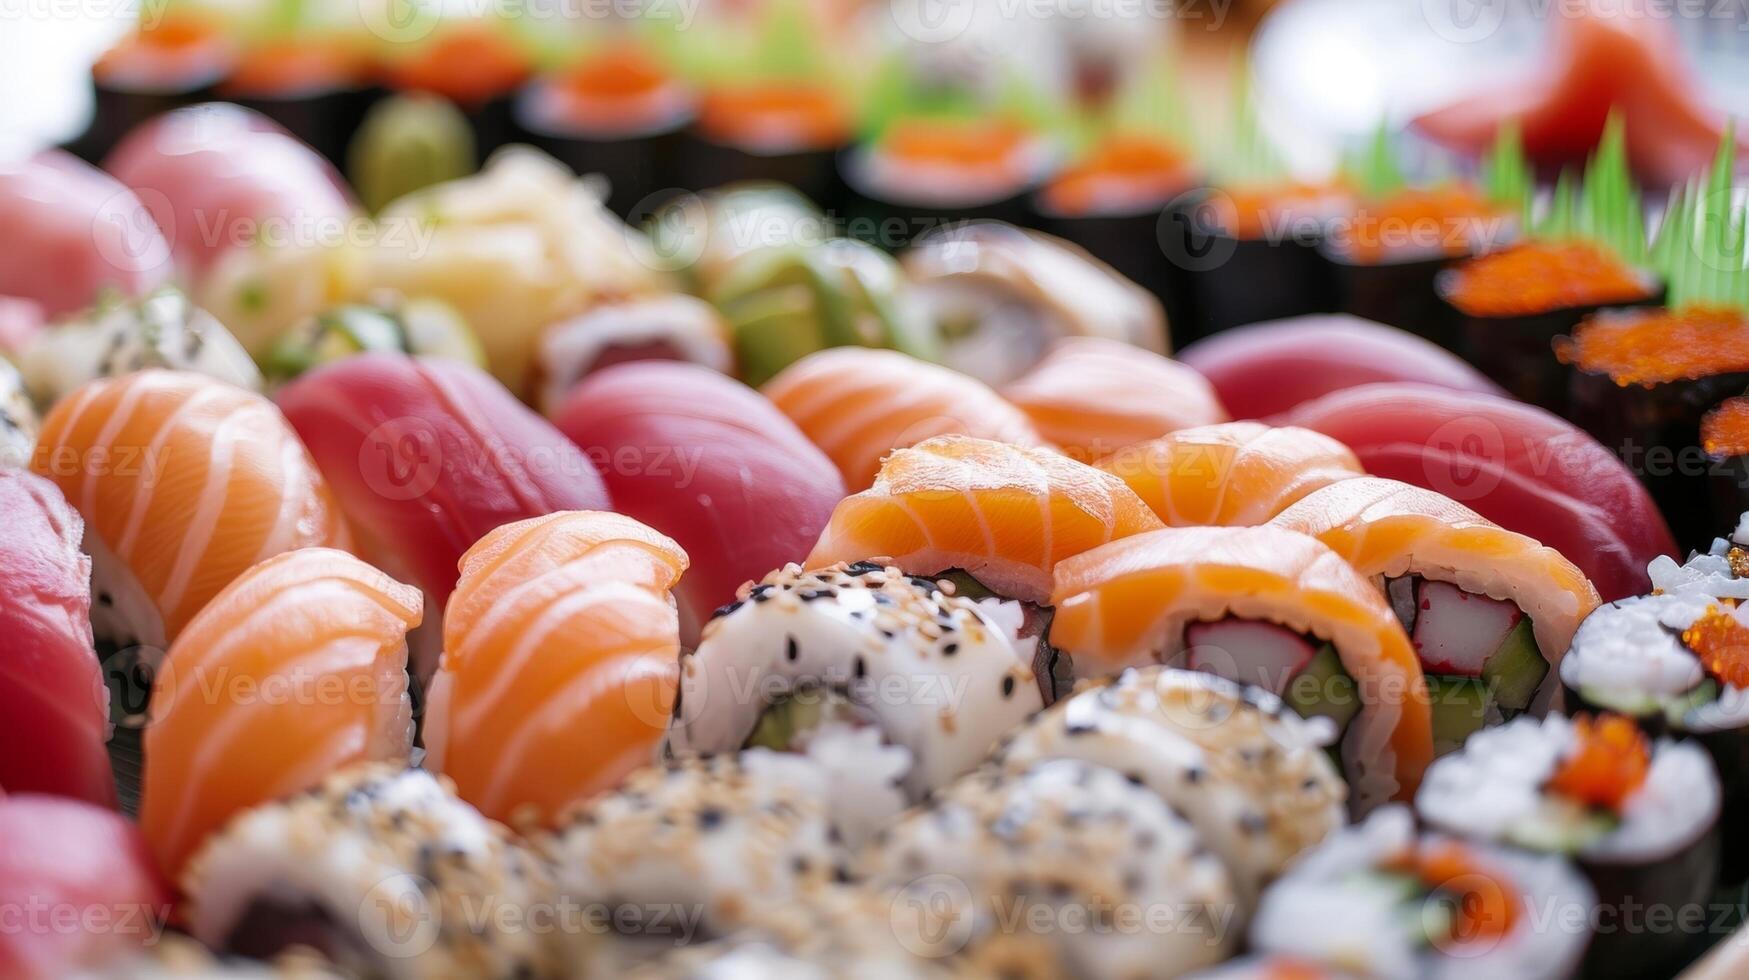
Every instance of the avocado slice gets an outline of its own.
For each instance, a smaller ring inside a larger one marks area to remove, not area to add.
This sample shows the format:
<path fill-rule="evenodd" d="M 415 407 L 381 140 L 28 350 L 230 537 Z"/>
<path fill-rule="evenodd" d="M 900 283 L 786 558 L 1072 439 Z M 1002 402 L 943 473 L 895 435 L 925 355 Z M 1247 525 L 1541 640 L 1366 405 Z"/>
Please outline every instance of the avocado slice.
<path fill-rule="evenodd" d="M 1509 632 L 1483 668 L 1482 679 L 1499 708 L 1510 716 L 1528 709 L 1550 668 L 1535 641 L 1533 623 L 1525 616 Z"/>
<path fill-rule="evenodd" d="M 1355 681 L 1344 669 L 1333 645 L 1326 642 L 1297 674 L 1288 681 L 1282 696 L 1284 702 L 1303 717 L 1325 717 L 1334 722 L 1339 733 L 1344 730 L 1360 709 L 1361 705 Z"/>
<path fill-rule="evenodd" d="M 1487 684 L 1480 679 L 1447 675 L 1427 675 L 1426 681 L 1430 697 L 1433 742 L 1436 756 L 1446 754 L 1459 748 L 1470 735 L 1485 727 L 1494 704 Z"/>

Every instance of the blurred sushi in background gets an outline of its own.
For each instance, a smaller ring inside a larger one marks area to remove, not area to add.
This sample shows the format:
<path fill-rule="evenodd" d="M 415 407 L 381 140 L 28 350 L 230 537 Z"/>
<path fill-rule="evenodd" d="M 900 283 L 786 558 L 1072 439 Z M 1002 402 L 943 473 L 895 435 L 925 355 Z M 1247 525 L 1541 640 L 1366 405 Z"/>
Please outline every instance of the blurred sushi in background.
<path fill-rule="evenodd" d="M 367 352 L 389 352 L 445 358 L 484 369 L 486 356 L 472 330 L 453 308 L 438 300 L 422 298 L 406 299 L 387 292 L 378 292 L 373 303 L 346 304 L 327 309 L 288 330 L 273 346 L 262 360 L 269 385 L 280 386 L 324 364 Z"/>
<path fill-rule="evenodd" d="M 211 99 L 218 84 L 232 72 L 240 55 L 227 16 L 210 5 L 196 2 L 166 3 L 111 45 L 94 63 L 91 74 L 95 98 L 93 115 L 84 132 L 68 148 L 93 165 L 106 157 L 115 144 L 137 126 L 168 111 Z"/>
<path fill-rule="evenodd" d="M 386 96 L 375 102 L 361 119 L 346 148 L 345 171 L 364 208 L 374 213 L 398 199 L 426 187 L 459 179 L 473 173 L 479 164 L 479 146 L 465 113 L 443 96 L 425 92 L 410 92 Z"/>
<path fill-rule="evenodd" d="M 496 16 L 464 16 L 449 14 L 434 6 L 423 6 L 378 21 L 390 29 L 385 36 L 379 34 L 380 49 L 376 54 L 382 83 L 391 93 L 436 95 L 450 101 L 467 118 L 480 161 L 516 137 L 511 108 L 517 90 L 536 72 L 530 43 L 514 24 Z"/>
<path fill-rule="evenodd" d="M 538 382 L 537 406 L 551 416 L 559 410 L 571 390 L 591 375 L 619 364 L 653 360 L 688 363 L 731 377 L 738 375 L 729 326 L 715 307 L 697 298 L 679 293 L 604 304 L 549 327 L 542 335 L 534 369 Z"/>
<path fill-rule="evenodd" d="M 34 452 L 40 428 L 40 418 L 21 374 L 10 362 L 0 358 L 0 469 L 27 467 Z"/>
<path fill-rule="evenodd" d="M 816 203 L 786 184 L 760 181 L 711 186 L 668 199 L 644 224 L 654 255 L 663 268 L 676 274 L 695 295 L 710 296 L 740 256 L 760 249 L 778 247 L 801 247 L 835 238 L 836 224 Z"/>
<path fill-rule="evenodd" d="M 330 0 L 293 0 L 275 6 L 270 13 L 232 33 L 238 51 L 233 65 L 217 87 L 215 96 L 265 115 L 296 138 L 315 149 L 335 167 L 343 167 L 348 144 L 378 94 L 373 85 L 370 45 L 357 26 L 364 15 Z"/>

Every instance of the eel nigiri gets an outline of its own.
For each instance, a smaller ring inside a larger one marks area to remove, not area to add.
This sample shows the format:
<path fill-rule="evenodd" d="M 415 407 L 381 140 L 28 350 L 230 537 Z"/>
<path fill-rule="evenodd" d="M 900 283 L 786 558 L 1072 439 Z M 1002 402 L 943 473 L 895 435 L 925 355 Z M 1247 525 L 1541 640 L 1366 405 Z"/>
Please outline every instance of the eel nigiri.
<path fill-rule="evenodd" d="M 45 420 L 32 469 L 54 481 L 86 519 L 85 548 L 93 558 L 93 626 L 99 637 L 160 652 L 211 598 L 249 567 L 282 552 L 310 546 L 347 547 L 351 538 L 322 478 L 294 432 L 271 402 L 247 390 L 198 374 L 150 370 L 89 382 L 58 403 Z"/>
<path fill-rule="evenodd" d="M 433 622 L 456 585 L 459 559 L 486 533 L 504 524 L 563 510 L 608 510 L 608 494 L 591 462 L 553 426 L 528 409 L 483 370 L 457 362 L 382 352 L 350 357 L 305 374 L 278 392 L 277 401 L 331 482 L 368 561 L 418 585 L 433 605 Z M 424 681 L 436 667 L 435 650 L 419 645 L 415 655 L 417 676 Z"/>
<path fill-rule="evenodd" d="M 1186 346 L 1177 357 L 1207 378 L 1230 414 L 1239 419 L 1265 419 L 1330 392 L 1369 383 L 1399 381 L 1429 384 L 1456 390 L 1502 394 L 1500 387 L 1451 352 L 1408 331 L 1348 315 L 1311 315 L 1235 328 Z"/>
<path fill-rule="evenodd" d="M 671 540 L 630 518 L 601 512 L 565 512 L 513 523 L 489 533 L 461 559 L 461 577 L 444 617 L 444 658 L 432 686 L 425 728 L 426 766 L 455 780 L 459 794 L 491 817 L 523 823 L 549 821 L 565 808 L 614 787 L 629 771 L 653 761 L 673 704 L 680 647 L 678 615 L 670 592 L 687 567 L 687 555 Z"/>
<path fill-rule="evenodd" d="M 1121 479 L 1169 526 L 1217 525 L 1232 526 L 1262 524 L 1307 494 L 1333 483 L 1360 476 L 1364 471 L 1353 453 L 1338 441 L 1300 427 L 1274 427 L 1247 420 L 1183 429 L 1152 441 L 1135 445 L 1101 461 L 1098 468 Z"/>
<path fill-rule="evenodd" d="M 0 800 L 0 905 L 9 921 L 0 931 L 0 975 L 12 980 L 59 979 L 158 940 L 171 913 L 173 897 L 137 827 L 118 813 L 78 801 L 20 793 Z"/>
<path fill-rule="evenodd" d="M 172 243 L 176 267 L 196 283 L 223 252 L 258 242 L 271 246 L 310 243 L 343 227 L 355 212 L 341 178 L 316 152 L 264 117 L 235 105 L 214 103 L 175 110 L 141 125 L 124 138 L 105 160 L 104 168 L 140 196 L 148 212 Z"/>
<path fill-rule="evenodd" d="M 420 624 L 422 611 L 419 593 L 340 550 L 308 547 L 274 557 L 248 570 L 202 609 L 170 649 L 152 698 L 144 742 L 145 767 L 140 823 L 163 870 L 174 877 L 205 838 L 242 810 L 313 788 L 334 771 L 353 762 L 408 760 L 413 727 L 406 669 L 406 633 Z"/>
<path fill-rule="evenodd" d="M 1002 395 L 1028 415 L 1043 438 L 1082 462 L 1091 462 L 1124 448 L 1185 428 L 1224 422 L 1228 416 L 1208 380 L 1191 367 L 1125 343 L 1091 336 L 1060 340 L 1037 366 L 1002 389 Z"/>
<path fill-rule="evenodd" d="M 0 597 L 0 660 L 9 679 L 0 716 L 0 743 L 11 748 L 0 753 L 0 789 L 13 793 L 35 792 L 69 796 L 107 806 L 115 803 L 115 786 L 105 744 L 109 738 L 108 696 L 94 649 L 90 624 L 90 561 L 79 549 L 84 524 L 54 485 L 39 477 L 16 469 L 0 469 L 0 509 L 7 531 L 0 543 L 0 580 L 7 584 Z"/>
<path fill-rule="evenodd" d="M 620 511 L 674 538 L 694 560 L 678 589 L 685 635 L 691 637 L 716 608 L 733 600 L 737 587 L 774 569 L 805 558 L 845 491 L 835 465 L 765 398 L 738 382 L 698 365 L 654 361 L 611 367 L 581 382 L 554 415 L 554 423 L 596 463 Z"/>
<path fill-rule="evenodd" d="M 810 567 L 868 559 L 888 561 L 910 574 L 927 576 L 952 571 L 964 572 L 986 591 L 1016 601 L 1042 605 L 1050 597 L 1052 571 L 1058 562 L 1107 542 L 1162 526 L 1143 502 L 1118 479 L 1054 452 L 960 436 L 940 436 L 890 454 L 870 488 L 839 503 L 807 562 Z"/>
<path fill-rule="evenodd" d="M 7 246 L 0 258 L 0 295 L 31 304 L 40 320 L 55 318 L 89 306 L 107 288 L 130 296 L 143 294 L 164 283 L 171 273 L 171 247 L 138 198 L 120 182 L 64 153 L 52 150 L 23 160 L 0 164 L 0 226 L 7 229 Z"/>
<path fill-rule="evenodd" d="M 1667 524 L 1640 480 L 1610 450 L 1568 422 L 1548 412 L 1501 397 L 1409 384 L 1374 384 L 1332 393 L 1301 406 L 1285 417 L 1286 422 L 1325 433 L 1351 447 L 1369 474 L 1398 480 L 1443 493 L 1503 527 L 1536 538 L 1575 562 L 1606 602 L 1646 592 L 1648 587 L 1647 563 L 1659 555 L 1675 555 L 1676 547 Z"/>
<path fill-rule="evenodd" d="M 957 434 L 1022 445 L 1039 445 L 1043 441 L 1025 414 L 978 380 L 897 352 L 855 347 L 822 350 L 793 364 L 764 386 L 763 392 L 838 465 L 848 490 L 859 491 L 871 485 L 886 454 L 938 435 Z"/>
<path fill-rule="evenodd" d="M 1599 603 L 1598 594 L 1580 570 L 1558 552 L 1525 535 L 1504 529 L 1444 495 L 1393 480 L 1365 477 L 1332 483 L 1279 514 L 1272 523 L 1316 537 L 1383 589 L 1414 644 L 1445 723 L 1464 722 L 1441 732 L 1452 748 L 1467 734 L 1487 722 L 1507 720 L 1525 710 L 1541 711 L 1560 705 L 1559 663 L 1580 623 Z"/>
<path fill-rule="evenodd" d="M 1170 528 L 1129 537 L 1066 560 L 1056 569 L 1051 643 L 1072 662 L 1077 677 L 1098 677 L 1124 667 L 1159 662 L 1182 664 L 1269 690 L 1303 715 L 1327 717 L 1340 732 L 1340 758 L 1355 812 L 1365 812 L 1388 798 L 1409 799 L 1433 753 L 1430 703 L 1421 667 L 1403 627 L 1374 585 L 1318 540 L 1281 527 Z"/>

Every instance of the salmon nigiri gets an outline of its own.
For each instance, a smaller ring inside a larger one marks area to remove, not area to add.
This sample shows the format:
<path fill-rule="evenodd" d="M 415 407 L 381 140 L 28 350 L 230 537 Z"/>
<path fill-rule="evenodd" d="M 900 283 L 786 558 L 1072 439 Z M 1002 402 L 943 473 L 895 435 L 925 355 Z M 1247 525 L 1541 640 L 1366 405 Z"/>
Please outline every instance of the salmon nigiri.
<path fill-rule="evenodd" d="M 1060 340 L 1038 365 L 1002 389 L 1002 395 L 1026 413 L 1042 436 L 1079 461 L 1091 462 L 1124 448 L 1186 428 L 1225 422 L 1228 417 L 1210 382 L 1193 368 L 1126 343 L 1096 337 L 1080 337 Z"/>
<path fill-rule="evenodd" d="M 341 766 L 364 761 L 406 761 L 413 728 L 406 670 L 406 633 L 420 624 L 423 608 L 420 594 L 346 553 L 323 547 L 285 553 L 255 566 L 234 581 L 189 623 L 169 652 L 152 698 L 144 742 L 145 769 L 140 822 L 164 870 L 174 876 L 202 840 L 239 811 L 312 788 Z"/>
<path fill-rule="evenodd" d="M 87 383 L 57 404 L 45 420 L 32 468 L 55 483 L 86 519 L 85 549 L 93 556 L 93 626 L 100 639 L 141 646 L 152 660 L 219 591 L 249 567 L 283 552 L 310 546 L 349 547 L 350 536 L 323 480 L 297 436 L 271 402 L 254 393 L 199 374 L 150 370 Z"/>
<path fill-rule="evenodd" d="M 1584 574 L 1558 552 L 1525 535 L 1505 529 L 1442 494 L 1392 480 L 1364 477 L 1339 482 L 1312 493 L 1277 516 L 1272 523 L 1318 538 L 1385 591 L 1420 657 L 1450 748 L 1486 721 L 1502 722 L 1526 710 L 1541 711 L 1558 704 L 1560 685 L 1556 669 L 1581 621 L 1600 604 L 1598 594 Z"/>
<path fill-rule="evenodd" d="M 1043 441 L 1025 414 L 977 380 L 897 352 L 857 347 L 840 347 L 817 352 L 789 366 L 763 387 L 764 393 L 840 468 L 846 487 L 853 492 L 870 487 L 887 453 L 938 435 L 958 434 L 1023 445 L 1039 445 Z"/>
<path fill-rule="evenodd" d="M 1353 453 L 1336 440 L 1305 429 L 1269 426 L 1255 422 L 1231 422 L 1180 430 L 1156 440 L 1139 444 L 1099 461 L 1099 468 L 1124 480 L 1168 526 L 1218 525 L 1237 526 L 1262 524 L 1305 495 L 1331 483 L 1364 474 Z"/>
<path fill-rule="evenodd" d="M 1409 799 L 1433 753 L 1430 704 L 1421 668 L 1402 625 L 1374 585 L 1318 540 L 1278 526 L 1213 528 L 1170 528 L 1126 538 L 1064 561 L 1056 569 L 1051 643 L 1072 661 L 1076 677 L 1097 677 L 1127 666 L 1156 662 L 1186 665 L 1270 690 L 1302 715 L 1327 717 L 1340 733 L 1340 758 L 1356 810 L 1362 813 L 1387 799 Z"/>
<path fill-rule="evenodd" d="M 0 691 L 0 746 L 0 789 L 13 793 L 36 792 L 70 796 L 107 807 L 117 798 L 106 744 L 109 736 L 108 700 L 90 630 L 90 561 L 79 549 L 83 523 L 54 486 L 42 478 L 18 470 L 0 469 L 0 515 L 4 515 L 6 534 L 0 542 L 0 626 L 0 667 L 8 681 Z"/>
<path fill-rule="evenodd" d="M 444 617 L 444 657 L 433 684 L 425 730 L 428 767 L 453 779 L 460 796 L 494 819 L 548 822 L 568 806 L 611 788 L 633 769 L 652 762 L 673 706 L 679 650 L 679 616 L 671 591 L 688 565 L 687 555 L 672 540 L 627 517 L 604 512 L 563 512 L 503 526 L 484 537 L 461 560 L 461 577 Z"/>

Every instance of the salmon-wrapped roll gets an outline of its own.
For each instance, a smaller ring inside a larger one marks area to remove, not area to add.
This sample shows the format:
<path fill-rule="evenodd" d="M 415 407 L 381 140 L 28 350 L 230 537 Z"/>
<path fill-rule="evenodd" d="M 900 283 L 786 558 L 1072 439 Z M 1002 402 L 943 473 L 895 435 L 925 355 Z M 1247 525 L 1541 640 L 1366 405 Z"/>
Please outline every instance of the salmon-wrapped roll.
<path fill-rule="evenodd" d="M 1027 414 L 1042 437 L 1078 460 L 1090 463 L 1128 447 L 1182 429 L 1225 422 L 1228 416 L 1209 381 L 1191 367 L 1120 341 L 1094 337 L 1077 337 L 1059 341 L 1038 365 L 1001 389 L 1003 396 Z"/>
<path fill-rule="evenodd" d="M 1100 461 L 1098 467 L 1123 479 L 1167 525 L 1177 527 L 1203 525 L 1238 526 L 1261 524 L 1314 490 L 1365 473 L 1353 453 L 1338 441 L 1308 430 L 1241 421 L 1182 429 L 1158 439 L 1132 446 Z"/>
<path fill-rule="evenodd" d="M 1561 688 L 1556 669 L 1581 622 L 1600 603 L 1596 590 L 1580 570 L 1559 553 L 1522 534 L 1506 530 L 1444 495 L 1392 480 L 1368 477 L 1342 481 L 1313 493 L 1279 515 L 1272 523 L 1317 537 L 1385 591 L 1419 655 L 1434 701 L 1438 739 L 1453 749 L 1477 728 L 1503 722 L 1528 709 L 1540 713 L 1559 704 Z"/>
<path fill-rule="evenodd" d="M 1098 677 L 1128 666 L 1159 662 L 1205 670 L 1273 692 L 1302 715 L 1326 717 L 1340 732 L 1339 755 L 1355 811 L 1363 813 L 1389 798 L 1406 799 L 1413 793 L 1433 753 L 1428 694 L 1420 666 L 1404 629 L 1374 585 L 1318 540 L 1280 527 L 1171 528 L 1134 536 L 1069 559 L 1057 567 L 1051 642 L 1081 677 Z"/>
<path fill-rule="evenodd" d="M 461 578 L 444 616 L 444 655 L 433 685 L 425 724 L 426 766 L 455 780 L 458 793 L 489 816 L 518 823 L 549 820 L 565 807 L 614 787 L 629 772 L 653 761 L 675 697 L 680 623 L 672 590 L 689 563 L 677 543 L 630 518 L 603 512 L 562 512 L 503 526 L 484 537 L 461 560 Z"/>
<path fill-rule="evenodd" d="M 854 492 L 871 486 L 887 453 L 939 435 L 958 434 L 1022 445 L 1038 445 L 1043 441 L 1024 413 L 978 380 L 897 352 L 843 346 L 814 353 L 788 367 L 763 387 L 763 391 L 840 469 L 847 488 Z"/>
<path fill-rule="evenodd" d="M 140 821 L 164 871 L 174 876 L 204 839 L 240 811 L 313 788 L 334 771 L 353 762 L 407 761 L 413 728 L 406 670 L 406 633 L 420 624 L 423 606 L 419 593 L 344 552 L 314 547 L 278 556 L 245 572 L 196 616 L 171 648 L 153 698 L 144 740 L 145 770 Z"/>

